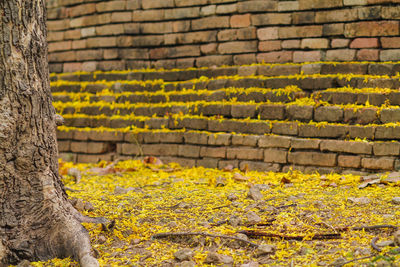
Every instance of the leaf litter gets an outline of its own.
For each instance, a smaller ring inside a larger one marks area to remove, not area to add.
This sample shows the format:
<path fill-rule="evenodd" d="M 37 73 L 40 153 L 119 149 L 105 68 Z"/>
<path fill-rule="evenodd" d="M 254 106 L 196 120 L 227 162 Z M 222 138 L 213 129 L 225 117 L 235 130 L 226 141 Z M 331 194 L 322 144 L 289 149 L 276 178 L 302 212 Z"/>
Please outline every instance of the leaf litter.
<path fill-rule="evenodd" d="M 105 218 L 112 223 L 108 225 L 84 224 L 90 232 L 93 248 L 101 266 L 267 266 L 398 266 L 400 262 L 400 233 L 398 229 L 400 218 L 399 200 L 400 173 L 391 173 L 366 176 L 331 174 L 326 175 L 306 174 L 296 171 L 281 173 L 248 171 L 242 172 L 231 167 L 222 170 L 199 167 L 185 168 L 173 163 L 165 164 L 158 158 L 151 157 L 143 160 L 130 160 L 111 163 L 103 162 L 96 164 L 76 164 L 60 161 L 60 173 L 64 175 L 63 181 L 73 204 L 87 216 Z M 54 259 L 48 262 L 30 263 L 35 266 L 78 266 L 71 259 Z"/>

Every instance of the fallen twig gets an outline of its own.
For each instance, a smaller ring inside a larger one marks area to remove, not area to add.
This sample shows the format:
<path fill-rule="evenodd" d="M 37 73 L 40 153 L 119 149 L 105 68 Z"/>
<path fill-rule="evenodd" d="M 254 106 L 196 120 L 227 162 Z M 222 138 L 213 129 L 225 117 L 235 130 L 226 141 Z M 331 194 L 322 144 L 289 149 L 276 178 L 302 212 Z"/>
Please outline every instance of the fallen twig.
<path fill-rule="evenodd" d="M 342 236 L 338 233 L 320 234 L 316 234 L 312 236 L 290 236 L 272 233 L 264 232 L 256 230 L 243 230 L 238 232 L 246 235 L 250 237 L 264 237 L 277 238 L 287 240 L 297 240 L 301 241 L 309 237 L 311 241 L 312 240 L 336 239 L 342 238 L 340 237 Z"/>
<path fill-rule="evenodd" d="M 249 245 L 253 247 L 258 247 L 258 244 L 252 242 L 238 237 L 231 236 L 225 235 L 213 234 L 201 232 L 177 232 L 173 233 L 171 232 L 168 232 L 164 233 L 159 233 L 152 236 L 151 239 L 156 239 L 173 237 L 184 236 L 198 236 L 196 235 L 217 238 L 230 239 L 240 241 Z"/>
<path fill-rule="evenodd" d="M 379 237 L 375 237 L 371 240 L 371 244 L 372 248 L 379 252 L 383 251 L 381 250 L 383 249 L 381 249 L 376 245 L 376 241 L 380 238 Z"/>
<path fill-rule="evenodd" d="M 367 230 L 365 231 L 380 229 L 386 228 L 390 228 L 396 230 L 398 229 L 398 227 L 393 225 L 374 225 L 370 226 L 364 226 L 356 227 L 352 227 L 351 230 Z"/>
<path fill-rule="evenodd" d="M 334 266 L 336 267 L 341 267 L 346 265 L 347 264 L 361 260 L 371 258 L 375 256 L 374 254 L 367 256 L 353 259 L 339 264 L 337 265 Z"/>

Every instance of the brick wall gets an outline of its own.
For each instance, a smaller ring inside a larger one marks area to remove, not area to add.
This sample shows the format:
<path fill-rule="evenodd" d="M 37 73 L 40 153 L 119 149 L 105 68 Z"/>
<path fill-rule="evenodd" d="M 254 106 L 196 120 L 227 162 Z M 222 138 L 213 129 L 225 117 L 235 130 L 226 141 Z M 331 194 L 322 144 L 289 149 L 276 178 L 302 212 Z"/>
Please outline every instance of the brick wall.
<path fill-rule="evenodd" d="M 49 56 L 51 71 L 58 72 L 85 71 L 140 68 L 145 67 L 181 68 L 220 65 L 244 64 L 260 62 L 355 61 L 400 61 L 400 42 L 399 31 L 400 5 L 398 0 L 291 0 L 284 1 L 272 0 L 120 0 L 113 1 L 81 0 L 48 0 L 48 26 Z"/>

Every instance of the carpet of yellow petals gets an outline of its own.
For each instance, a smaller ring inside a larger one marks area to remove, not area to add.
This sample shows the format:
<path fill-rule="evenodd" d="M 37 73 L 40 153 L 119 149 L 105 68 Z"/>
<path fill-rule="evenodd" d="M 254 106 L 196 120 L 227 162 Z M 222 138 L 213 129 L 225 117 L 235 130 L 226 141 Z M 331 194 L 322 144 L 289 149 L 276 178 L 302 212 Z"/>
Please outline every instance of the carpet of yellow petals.
<path fill-rule="evenodd" d="M 68 194 L 86 207 L 91 203 L 94 208 L 82 212 L 91 217 L 104 217 L 116 224 L 105 228 L 100 225 L 84 224 L 90 232 L 93 245 L 101 266 L 211 266 L 228 264 L 224 266 L 325 266 L 329 265 L 342 266 L 345 261 L 356 260 L 345 266 L 373 266 L 377 263 L 400 264 L 400 257 L 394 246 L 380 246 L 380 253 L 370 245 L 374 237 L 377 245 L 393 240 L 394 228 L 370 229 L 351 229 L 355 227 L 385 225 L 397 226 L 400 218 L 400 211 L 392 198 L 400 196 L 399 182 L 373 184 L 359 190 L 361 176 L 333 174 L 328 175 L 304 174 L 296 171 L 281 173 L 209 169 L 200 167 L 184 168 L 174 164 L 166 165 L 148 164 L 138 160 L 131 160 L 109 165 L 104 162 L 94 165 L 60 162 L 60 173 L 64 174 L 64 181 Z M 274 237 L 252 237 L 247 240 L 258 245 L 272 245 L 253 247 L 247 243 L 228 238 L 235 237 L 246 239 L 245 235 L 237 233 L 245 230 L 249 231 L 256 230 Z M 56 259 L 48 262 L 31 263 L 35 266 L 76 266 L 70 259 Z M 156 239 L 154 235 L 160 233 L 183 233 L 203 233 L 189 237 L 185 235 Z M 176 259 L 176 252 L 189 247 L 189 258 L 182 262 Z M 78 169 L 82 175 L 79 183 L 72 175 L 71 169 Z M 324 238 L 328 234 L 334 234 L 335 239 Z M 213 238 L 205 234 L 218 235 L 223 237 Z M 322 239 L 314 240 L 318 235 L 322 235 Z M 301 238 L 296 241 L 290 238 Z M 210 253 L 219 257 L 211 257 Z"/>

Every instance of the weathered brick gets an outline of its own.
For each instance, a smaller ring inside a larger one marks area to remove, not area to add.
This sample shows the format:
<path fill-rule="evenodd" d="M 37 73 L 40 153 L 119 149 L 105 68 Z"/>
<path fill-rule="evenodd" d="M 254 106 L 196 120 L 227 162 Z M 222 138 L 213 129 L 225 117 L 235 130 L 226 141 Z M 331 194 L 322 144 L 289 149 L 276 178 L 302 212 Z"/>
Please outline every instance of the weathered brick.
<path fill-rule="evenodd" d="M 77 58 L 79 58 L 81 60 L 101 60 L 103 55 L 102 51 L 100 50 L 80 50 L 82 51 L 77 51 Z"/>
<path fill-rule="evenodd" d="M 268 136 L 261 136 L 258 142 L 258 146 L 262 148 L 289 148 L 290 146 L 291 141 L 291 137 L 281 136 L 275 136 L 272 135 Z"/>
<path fill-rule="evenodd" d="M 262 62 L 271 63 L 281 63 L 288 62 L 292 61 L 293 53 L 292 51 L 275 51 L 277 52 L 259 53 L 257 56 L 257 62 L 262 63 Z"/>
<path fill-rule="evenodd" d="M 293 62 L 317 62 L 321 60 L 322 56 L 322 52 L 320 51 L 295 51 L 293 54 Z"/>
<path fill-rule="evenodd" d="M 263 104 L 265 105 L 260 105 L 258 110 L 261 119 L 276 120 L 283 120 L 285 117 L 285 105 L 269 105 Z"/>
<path fill-rule="evenodd" d="M 291 106 L 287 106 L 286 111 L 287 116 L 292 120 L 300 120 L 304 121 L 312 120 L 313 116 L 314 108 L 313 106 L 304 105 L 306 106 L 289 105 Z"/>
<path fill-rule="evenodd" d="M 88 139 L 92 141 L 109 141 L 118 142 L 123 140 L 124 136 L 122 132 L 114 131 L 104 131 L 100 133 L 96 131 L 91 131 L 89 132 L 88 133 Z"/>
<path fill-rule="evenodd" d="M 353 154 L 372 154 L 372 144 L 365 142 L 346 141 L 340 140 L 323 140 L 320 144 L 320 151 L 341 152 Z"/>
<path fill-rule="evenodd" d="M 211 29 L 218 28 L 228 28 L 229 26 L 229 16 L 223 16 L 215 17 L 217 16 L 213 16 L 211 17 L 207 17 L 193 20 L 192 23 L 192 29 L 195 30 Z"/>
<path fill-rule="evenodd" d="M 280 12 L 285 11 L 294 11 L 299 10 L 299 2 L 297 1 L 282 1 L 278 2 L 278 6 L 277 10 Z"/>
<path fill-rule="evenodd" d="M 380 54 L 380 60 L 383 61 L 396 61 L 400 60 L 400 49 L 390 49 L 386 50 L 382 50 Z"/>
<path fill-rule="evenodd" d="M 375 127 L 373 126 L 368 127 L 366 126 L 350 126 L 349 128 L 349 132 L 350 138 L 354 138 L 352 139 L 358 138 L 363 139 L 365 138 L 370 140 L 374 139 L 375 131 Z"/>
<path fill-rule="evenodd" d="M 126 9 L 129 10 L 133 10 L 140 9 L 141 7 L 141 0 L 127 0 L 122 2 L 126 2 Z"/>
<path fill-rule="evenodd" d="M 319 149 L 319 144 L 320 146 L 321 140 L 319 139 L 310 139 L 296 138 L 292 138 L 291 143 L 291 148 L 294 149 Z"/>
<path fill-rule="evenodd" d="M 356 53 L 356 50 L 346 49 L 338 49 L 336 50 L 328 50 L 326 53 L 326 60 L 331 61 L 354 61 Z"/>
<path fill-rule="evenodd" d="M 336 125 L 324 125 L 320 126 L 309 124 L 304 124 L 299 126 L 299 136 L 302 137 L 307 137 L 328 138 L 344 138 L 346 135 L 348 130 L 347 127 Z"/>
<path fill-rule="evenodd" d="M 279 172 L 281 169 L 280 165 L 275 163 L 269 163 L 253 161 L 241 161 L 239 164 L 239 166 L 240 170 L 244 171 L 245 170 L 250 170 L 266 172 Z"/>
<path fill-rule="evenodd" d="M 317 38 L 307 39 L 307 38 L 301 40 L 301 48 L 304 49 L 317 49 L 328 48 L 329 46 L 329 40 L 324 38 Z"/>
<path fill-rule="evenodd" d="M 400 37 L 382 37 L 381 40 L 381 44 L 382 48 L 400 48 Z"/>
<path fill-rule="evenodd" d="M 97 37 L 95 38 L 88 38 L 86 43 L 88 48 L 107 47 L 114 47 L 117 45 L 117 41 L 116 37 Z"/>
<path fill-rule="evenodd" d="M 340 155 L 339 155 L 338 158 L 338 164 L 340 167 L 355 168 L 360 168 L 361 166 L 361 156 Z"/>
<path fill-rule="evenodd" d="M 196 160 L 196 166 L 202 166 L 206 168 L 217 168 L 218 166 L 218 160 L 214 158 L 202 158 L 204 159 Z"/>
<path fill-rule="evenodd" d="M 56 41 L 60 41 L 64 40 L 64 32 L 49 32 L 48 35 L 47 41 L 50 42 Z"/>
<path fill-rule="evenodd" d="M 205 6 L 201 7 L 200 12 L 200 16 L 208 16 L 215 15 L 216 13 L 216 5 L 207 5 L 209 6 Z"/>
<path fill-rule="evenodd" d="M 281 42 L 281 44 L 282 48 L 287 49 L 293 49 L 300 48 L 301 41 L 299 40 L 285 40 Z"/>
<path fill-rule="evenodd" d="M 377 170 L 393 170 L 394 166 L 394 160 L 393 158 L 383 157 L 381 158 L 364 158 L 361 160 L 361 164 L 363 168 Z"/>
<path fill-rule="evenodd" d="M 279 38 L 282 39 L 300 38 L 311 37 L 318 37 L 322 36 L 322 26 L 320 25 L 314 25 L 310 26 L 300 26 L 284 27 L 280 27 L 278 31 L 279 31 Z"/>
<path fill-rule="evenodd" d="M 165 19 L 165 10 L 163 9 L 155 9 L 153 10 L 137 10 L 133 11 L 132 17 L 132 21 L 136 22 L 151 21 L 161 21 Z"/>
<path fill-rule="evenodd" d="M 188 6 L 190 6 L 205 5 L 209 2 L 206 0 L 175 0 L 175 6 L 179 7 Z"/>
<path fill-rule="evenodd" d="M 336 10 L 322 11 L 316 12 L 315 22 L 318 23 L 337 22 L 348 21 L 352 21 L 357 20 L 358 16 L 357 10 L 355 9 L 343 9 L 341 10 Z"/>
<path fill-rule="evenodd" d="M 61 152 L 66 152 L 70 151 L 70 145 L 72 143 L 68 140 L 69 141 L 58 140 L 57 143 L 58 147 L 58 151 Z"/>
<path fill-rule="evenodd" d="M 229 146 L 230 144 L 232 135 L 230 134 L 221 133 L 217 134 L 212 134 L 208 136 L 208 144 L 211 145 L 220 145 Z"/>
<path fill-rule="evenodd" d="M 144 154 L 144 155 L 163 156 L 174 156 L 178 155 L 178 149 L 179 145 L 175 144 L 143 144 L 142 146 L 142 150 Z"/>
<path fill-rule="evenodd" d="M 154 0 L 150 1 L 142 1 L 142 8 L 144 9 L 148 9 L 165 8 L 174 7 L 174 0 Z"/>
<path fill-rule="evenodd" d="M 230 26 L 234 28 L 247 27 L 249 27 L 251 24 L 250 20 L 251 16 L 250 14 L 245 14 L 243 15 L 234 15 L 230 17 Z"/>
<path fill-rule="evenodd" d="M 265 149 L 264 152 L 264 162 L 275 163 L 287 163 L 287 154 L 288 154 L 287 150 L 273 149 Z"/>
<path fill-rule="evenodd" d="M 299 7 L 302 9 L 317 9 L 328 8 L 339 7 L 343 6 L 343 4 L 342 0 L 320 0 L 316 1 L 310 0 L 299 0 Z"/>
<path fill-rule="evenodd" d="M 180 145 L 178 149 L 178 155 L 180 156 L 194 158 L 199 158 L 200 154 L 200 146 L 190 145 Z"/>
<path fill-rule="evenodd" d="M 70 21 L 68 20 L 57 20 L 53 21 L 47 21 L 47 27 L 50 32 L 53 31 L 60 31 L 68 29 L 70 26 Z"/>
<path fill-rule="evenodd" d="M 100 154 L 108 152 L 109 148 L 109 146 L 107 143 L 103 142 L 91 142 L 87 143 L 87 153 L 92 154 Z"/>
<path fill-rule="evenodd" d="M 218 158 L 226 158 L 226 147 L 201 147 L 200 151 L 200 155 L 201 157 Z"/>
<path fill-rule="evenodd" d="M 103 1 L 96 4 L 96 11 L 99 12 L 115 11 L 120 10 L 124 10 L 126 7 L 126 1 Z"/>
<path fill-rule="evenodd" d="M 168 34 L 164 35 L 165 40 L 165 44 L 192 44 L 199 43 L 212 42 L 216 41 L 216 37 L 217 33 L 216 31 L 203 31 L 199 32 L 182 33 L 176 34 Z"/>
<path fill-rule="evenodd" d="M 221 5 L 217 5 L 216 10 L 216 14 L 229 14 L 236 13 L 237 11 L 237 3 L 231 3 L 233 4 Z"/>
<path fill-rule="evenodd" d="M 400 7 L 396 5 L 397 6 L 386 6 L 382 7 L 381 15 L 383 19 L 399 19 L 400 17 Z"/>
<path fill-rule="evenodd" d="M 295 12 L 292 14 L 292 18 L 293 24 L 308 24 L 315 23 L 315 12 L 311 11 L 307 11 L 309 12 Z"/>
<path fill-rule="evenodd" d="M 396 139 L 400 139 L 400 127 L 395 126 L 391 127 L 381 126 L 376 126 L 375 135 L 375 139 L 380 140 L 384 139 L 385 140 L 389 139 L 390 140 Z"/>
<path fill-rule="evenodd" d="M 166 9 L 164 15 L 166 20 L 175 19 L 194 18 L 200 17 L 199 16 L 200 12 L 200 8 L 198 7 L 188 7 L 186 8 L 180 8 L 170 9 Z"/>
<path fill-rule="evenodd" d="M 231 113 L 232 117 L 237 118 L 246 118 L 248 117 L 252 118 L 255 116 L 256 112 L 256 106 L 252 105 L 232 105 L 231 108 Z"/>
<path fill-rule="evenodd" d="M 277 122 L 273 123 L 272 133 L 274 134 L 283 135 L 291 135 L 295 136 L 298 135 L 298 123 L 294 122 Z"/>
<path fill-rule="evenodd" d="M 48 49 L 49 52 L 60 51 L 70 50 L 72 46 L 72 42 L 70 41 L 63 41 L 61 42 L 54 42 L 50 43 L 49 42 Z"/>
<path fill-rule="evenodd" d="M 336 166 L 337 154 L 331 153 L 308 152 L 307 152 L 292 152 L 288 154 L 288 162 L 294 164 L 302 165 L 321 166 L 332 167 Z"/>
<path fill-rule="evenodd" d="M 362 61 L 378 61 L 379 59 L 379 52 L 381 52 L 377 49 L 359 49 L 361 50 L 357 51 L 356 58 L 357 60 Z"/>
<path fill-rule="evenodd" d="M 265 14 L 253 14 L 251 17 L 251 24 L 255 26 L 271 25 L 272 24 L 277 25 L 284 24 L 282 25 L 287 25 L 291 23 L 291 14 L 285 13 L 269 13 Z"/>
<path fill-rule="evenodd" d="M 82 69 L 82 63 L 78 62 L 67 62 L 65 63 L 64 63 L 62 68 L 62 72 L 72 72 L 81 71 Z"/>
<path fill-rule="evenodd" d="M 218 50 L 220 54 L 242 53 L 251 52 L 256 52 L 257 50 L 257 41 L 237 41 L 233 42 L 222 43 L 218 46 Z"/>
<path fill-rule="evenodd" d="M 400 153 L 400 143 L 396 142 L 375 142 L 373 145 L 373 149 L 374 155 L 379 156 L 398 156 Z"/>
<path fill-rule="evenodd" d="M 344 33 L 344 23 L 332 23 L 328 24 L 324 24 L 323 27 L 323 36 L 330 36 L 343 35 Z"/>
<path fill-rule="evenodd" d="M 272 11 L 276 11 L 277 9 L 277 1 L 271 1 L 253 0 L 249 0 L 251 1 L 239 2 L 238 5 L 238 12 L 241 13 L 253 12 Z"/>
<path fill-rule="evenodd" d="M 115 23 L 116 22 L 130 22 L 132 19 L 132 13 L 130 12 L 114 12 L 112 13 L 111 14 L 111 22 Z"/>
<path fill-rule="evenodd" d="M 109 162 L 113 160 L 113 154 L 92 155 L 86 154 L 78 154 L 77 157 L 76 161 L 80 163 L 96 163 L 100 161 L 107 161 Z"/>
<path fill-rule="evenodd" d="M 200 48 L 201 53 L 205 55 L 210 55 L 217 54 L 217 43 L 208 43 L 210 44 L 201 45 Z"/>
<path fill-rule="evenodd" d="M 94 27 L 90 27 L 86 28 L 82 28 L 80 29 L 81 33 L 81 36 L 84 37 L 95 36 L 96 34 L 96 28 Z"/>
<path fill-rule="evenodd" d="M 248 146 L 255 147 L 257 144 L 259 137 L 260 136 L 252 135 L 232 135 L 232 145 Z"/>
<path fill-rule="evenodd" d="M 96 9 L 96 4 L 94 3 L 88 3 L 90 4 L 79 5 L 72 7 L 67 8 L 67 13 L 69 13 L 69 16 L 72 17 L 82 16 L 84 15 L 91 14 L 95 13 Z"/>
<path fill-rule="evenodd" d="M 120 149 L 121 152 L 120 153 L 124 155 L 140 155 L 141 151 L 140 145 L 139 144 L 124 143 L 120 144 L 121 148 Z M 118 147 L 119 144 L 117 144 Z"/>
<path fill-rule="evenodd" d="M 278 39 L 278 35 L 279 27 L 268 27 L 266 28 L 261 28 L 257 30 L 257 36 L 259 40 L 271 40 Z"/>
<path fill-rule="evenodd" d="M 261 149 L 245 147 L 238 147 L 236 148 L 228 147 L 226 152 L 227 154 L 227 158 L 230 159 L 236 159 L 255 160 L 262 160 L 263 158 L 263 150 Z"/>
<path fill-rule="evenodd" d="M 62 62 L 75 61 L 76 59 L 76 52 L 74 51 L 67 51 L 63 52 L 54 52 L 49 54 L 49 61 L 52 62 Z"/>
<path fill-rule="evenodd" d="M 124 33 L 124 28 L 120 26 L 122 25 L 116 24 L 112 24 L 108 25 L 105 25 L 96 27 L 95 30 L 96 34 L 99 35 L 119 35 L 123 33 Z"/>
<path fill-rule="evenodd" d="M 258 46 L 258 50 L 261 51 L 273 51 L 280 50 L 281 48 L 281 42 L 277 40 L 272 40 L 274 41 L 260 41 Z"/>
<path fill-rule="evenodd" d="M 196 61 L 196 66 L 199 67 L 222 66 L 220 65 L 232 65 L 233 61 L 233 59 L 231 55 L 209 55 L 211 56 L 206 56 L 197 58 Z"/>
<path fill-rule="evenodd" d="M 394 108 L 385 108 L 381 110 L 380 115 L 380 120 L 384 123 L 396 122 L 400 121 L 400 109 Z"/>
<path fill-rule="evenodd" d="M 70 150 L 73 152 L 78 153 L 87 153 L 87 149 L 88 143 L 84 142 L 78 142 L 72 141 L 74 142 L 71 142 L 70 146 Z"/>
<path fill-rule="evenodd" d="M 317 108 L 316 109 L 314 113 L 314 120 L 317 121 L 337 122 L 339 122 L 343 120 L 343 110 L 341 107 L 333 106 L 321 106 Z"/>
<path fill-rule="evenodd" d="M 364 5 L 367 4 L 367 0 L 343 0 L 343 4 L 346 6 Z"/>
<path fill-rule="evenodd" d="M 350 44 L 350 48 L 374 48 L 379 46 L 378 42 L 378 38 L 355 38 Z"/>
<path fill-rule="evenodd" d="M 185 132 L 184 135 L 184 139 L 185 143 L 189 144 L 193 144 L 206 145 L 208 141 L 208 135 L 206 134 L 194 132 Z"/>
<path fill-rule="evenodd" d="M 345 25 L 345 37 L 379 36 L 384 36 L 399 35 L 399 21 L 363 21 L 365 22 L 349 23 Z"/>

